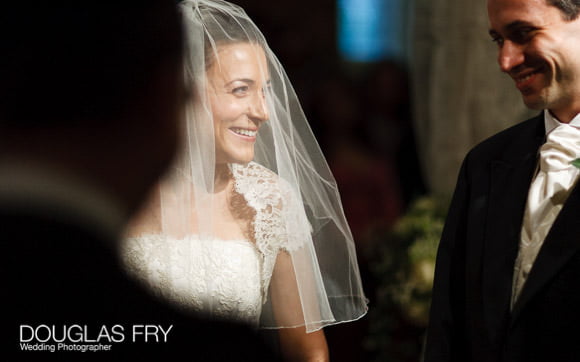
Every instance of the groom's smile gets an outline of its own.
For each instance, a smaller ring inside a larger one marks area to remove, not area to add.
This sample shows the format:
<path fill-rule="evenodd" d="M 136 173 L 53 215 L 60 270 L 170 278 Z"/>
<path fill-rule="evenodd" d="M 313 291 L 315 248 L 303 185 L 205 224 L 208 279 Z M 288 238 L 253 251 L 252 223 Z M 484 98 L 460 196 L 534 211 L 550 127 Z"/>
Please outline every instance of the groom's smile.
<path fill-rule="evenodd" d="M 501 70 L 514 79 L 516 87 L 521 93 L 525 104 L 532 109 L 548 109 L 561 121 L 567 121 L 580 111 L 580 45 L 577 39 L 580 32 L 580 18 L 567 19 L 557 7 L 548 5 L 545 0 L 488 0 L 488 9 L 490 24 L 489 34 L 498 46 L 498 62 Z"/>

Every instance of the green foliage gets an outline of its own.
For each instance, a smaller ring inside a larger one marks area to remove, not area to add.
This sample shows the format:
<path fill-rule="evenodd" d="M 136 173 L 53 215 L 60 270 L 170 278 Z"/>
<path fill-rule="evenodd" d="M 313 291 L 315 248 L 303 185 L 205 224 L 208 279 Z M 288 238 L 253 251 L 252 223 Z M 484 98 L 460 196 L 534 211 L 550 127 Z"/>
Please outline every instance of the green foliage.
<path fill-rule="evenodd" d="M 372 259 L 369 267 L 375 283 L 375 297 L 371 301 L 370 330 L 366 345 L 378 361 L 418 361 L 428 318 L 437 248 L 442 231 L 449 202 L 448 197 L 428 196 L 416 200 L 410 207 L 407 213 L 400 218 L 391 231 L 377 230 L 372 237 Z"/>
<path fill-rule="evenodd" d="M 578 168 L 580 168 L 580 158 L 578 158 L 571 162 L 571 164 Z"/>

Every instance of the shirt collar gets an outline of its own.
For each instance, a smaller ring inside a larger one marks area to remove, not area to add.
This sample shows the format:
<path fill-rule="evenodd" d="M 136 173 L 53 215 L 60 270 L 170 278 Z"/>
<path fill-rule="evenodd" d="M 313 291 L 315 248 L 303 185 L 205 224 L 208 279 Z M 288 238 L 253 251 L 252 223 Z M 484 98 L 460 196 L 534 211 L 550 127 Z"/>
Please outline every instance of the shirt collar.
<path fill-rule="evenodd" d="M 561 125 L 564 124 L 555 118 L 549 111 L 550 110 L 545 109 L 544 112 L 544 120 L 546 132 L 546 135 L 550 133 L 552 130 Z M 580 128 L 580 114 L 579 112 L 568 124 L 577 128 Z"/>

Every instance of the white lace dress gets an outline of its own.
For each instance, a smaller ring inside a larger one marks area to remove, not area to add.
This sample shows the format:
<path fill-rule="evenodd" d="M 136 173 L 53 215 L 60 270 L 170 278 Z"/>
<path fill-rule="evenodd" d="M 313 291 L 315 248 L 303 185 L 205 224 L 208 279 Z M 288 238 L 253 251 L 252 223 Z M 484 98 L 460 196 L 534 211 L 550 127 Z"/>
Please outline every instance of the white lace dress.
<path fill-rule="evenodd" d="M 269 285 L 277 255 L 280 250 L 295 250 L 308 239 L 301 232 L 287 233 L 287 226 L 299 222 L 308 224 L 304 211 L 296 212 L 296 197 L 274 173 L 255 163 L 251 163 L 245 166 L 232 164 L 236 191 L 243 195 L 248 203 L 256 212 L 254 223 L 255 243 L 245 240 L 202 240 L 194 235 L 179 240 L 167 238 L 161 235 L 146 235 L 125 240 L 122 254 L 129 272 L 146 283 L 153 291 L 165 298 L 192 309 L 215 317 L 242 321 L 258 327 L 262 307 L 266 300 Z M 310 233 L 309 228 L 302 227 L 304 233 Z"/>
<path fill-rule="evenodd" d="M 246 240 L 201 240 L 194 236 L 179 240 L 166 238 L 160 235 L 146 235 L 128 239 L 125 244 L 124 257 L 130 272 L 142 280 L 159 295 L 181 305 L 199 312 L 208 313 L 213 317 L 238 320 L 257 326 L 262 306 L 260 254 L 254 244 Z"/>

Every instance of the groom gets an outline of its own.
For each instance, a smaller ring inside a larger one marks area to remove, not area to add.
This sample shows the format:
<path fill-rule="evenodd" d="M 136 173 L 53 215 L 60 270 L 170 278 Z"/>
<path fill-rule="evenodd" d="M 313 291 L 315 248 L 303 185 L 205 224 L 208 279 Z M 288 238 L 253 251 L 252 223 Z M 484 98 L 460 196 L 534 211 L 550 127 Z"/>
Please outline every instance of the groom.
<path fill-rule="evenodd" d="M 580 361 L 580 202 L 579 169 L 574 165 L 580 157 L 580 0 L 487 0 L 491 37 L 498 47 L 498 59 L 501 70 L 511 77 L 528 107 L 542 111 L 538 116 L 497 134 L 474 148 L 467 156 L 463 164 L 439 248 L 425 358 L 425 362 L 444 361 L 503 361 L 507 362 L 554 361 Z"/>
<path fill-rule="evenodd" d="M 251 330 L 233 324 L 207 320 L 186 314 L 159 301 L 125 275 L 117 257 L 117 246 L 125 225 L 170 163 L 177 148 L 180 111 L 187 97 L 181 72 L 182 42 L 181 27 L 174 2 L 166 0 L 118 1 L 87 0 L 5 1 L 0 7 L 0 170 L 0 284 L 2 291 L 0 361 L 123 361 L 183 359 L 201 361 L 269 361 L 273 358 Z"/>

